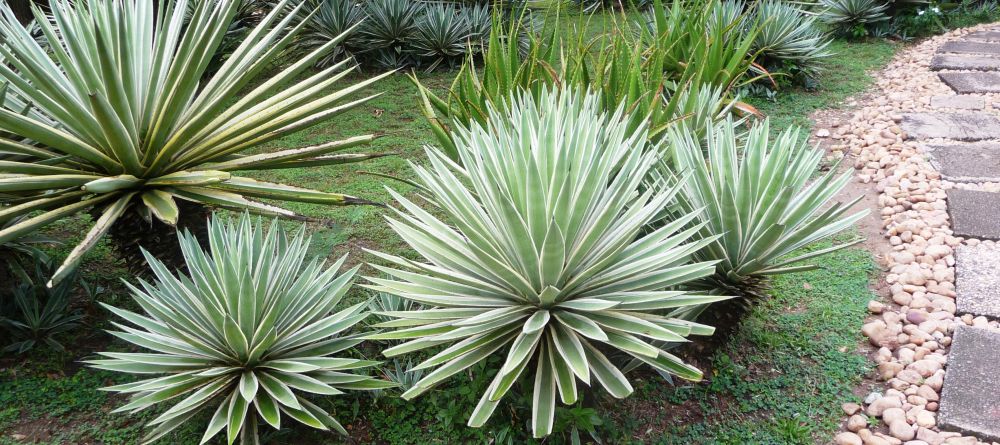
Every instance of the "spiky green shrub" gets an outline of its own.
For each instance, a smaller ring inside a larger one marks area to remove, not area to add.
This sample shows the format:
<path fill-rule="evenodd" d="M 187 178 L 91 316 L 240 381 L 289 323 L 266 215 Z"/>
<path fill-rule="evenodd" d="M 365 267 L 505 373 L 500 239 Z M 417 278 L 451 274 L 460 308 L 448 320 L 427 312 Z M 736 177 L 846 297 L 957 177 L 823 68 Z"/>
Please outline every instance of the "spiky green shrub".
<path fill-rule="evenodd" d="M 311 52 L 258 85 L 243 91 L 262 71 L 273 64 L 302 28 L 286 31 L 289 18 L 279 13 L 290 0 L 283 1 L 249 34 L 208 81 L 200 81 L 241 3 L 236 0 L 201 1 L 186 20 L 190 0 L 167 1 L 156 17 L 150 0 L 90 0 L 84 4 L 68 0 L 53 0 L 52 20 L 38 20 L 51 45 L 46 53 L 16 20 L 7 3 L 0 4 L 0 34 L 5 42 L 0 48 L 0 84 L 9 83 L 51 121 L 36 119 L 5 107 L 0 108 L 0 130 L 17 136 L 0 139 L 0 150 L 31 158 L 0 164 L 0 193 L 20 196 L 13 206 L 0 209 L 0 220 L 31 214 L 30 218 L 0 231 L 0 244 L 63 218 L 91 209 L 97 221 L 53 278 L 58 282 L 115 224 L 136 224 L 144 218 L 175 224 L 180 214 L 177 200 L 268 214 L 293 215 L 290 211 L 251 198 L 344 205 L 363 201 L 349 196 L 254 180 L 235 175 L 234 171 L 292 168 L 356 162 L 372 156 L 334 153 L 373 140 L 371 135 L 269 153 L 245 155 L 245 151 L 330 119 L 367 101 L 370 97 L 348 102 L 346 97 L 380 79 L 381 75 L 341 90 L 331 89 L 342 76 L 334 76 L 334 67 L 299 79 L 300 75 L 339 43 L 336 39 Z M 35 141 L 38 146 L 23 144 L 23 138 Z"/>
<path fill-rule="evenodd" d="M 32 257 L 35 261 L 31 272 L 19 274 L 18 281 L 3 281 L 4 286 L 0 287 L 0 331 L 6 331 L 5 341 L 0 344 L 3 352 L 24 353 L 43 343 L 56 351 L 66 350 L 60 342 L 60 337 L 79 326 L 83 316 L 80 311 L 70 306 L 72 294 L 79 283 L 75 273 L 55 287 L 46 287 L 48 277 L 58 265 L 43 255 Z M 0 256 L 6 249 L 10 246 L 0 246 Z M 1 263 L 0 267 L 7 267 Z"/>
<path fill-rule="evenodd" d="M 493 21 L 493 15 L 489 6 L 481 3 L 476 3 L 462 7 L 460 13 L 469 25 L 470 41 L 471 48 L 475 53 L 483 52 L 485 43 L 489 38 L 492 29 Z"/>
<path fill-rule="evenodd" d="M 418 56 L 432 61 L 426 70 L 431 71 L 443 63 L 452 62 L 466 54 L 467 49 L 471 47 L 472 30 L 465 14 L 459 14 L 454 4 L 434 3 L 424 8 L 422 16 L 418 19 L 412 42 L 413 52 Z"/>
<path fill-rule="evenodd" d="M 308 52 L 324 46 L 343 35 L 341 42 L 335 49 L 316 62 L 318 67 L 327 67 L 344 58 L 352 57 L 355 52 L 363 48 L 358 31 L 358 25 L 364 21 L 367 16 L 363 7 L 356 0 L 306 0 L 310 11 L 315 11 L 310 20 L 306 20 L 305 28 L 295 45 L 295 49 L 300 52 Z M 310 16 L 299 14 L 296 16 L 304 19 Z"/>
<path fill-rule="evenodd" d="M 821 17 L 823 21 L 827 23 L 838 33 L 842 35 L 857 37 L 862 37 L 868 34 L 867 28 L 882 21 L 890 20 L 886 13 L 890 3 L 879 0 L 821 0 L 821 4 L 824 8 Z"/>
<path fill-rule="evenodd" d="M 772 141 L 769 136 L 769 125 L 767 120 L 751 129 L 744 137 L 737 136 L 732 122 L 720 122 L 707 129 L 704 138 L 681 125 L 669 130 L 663 160 L 649 177 L 660 187 L 671 188 L 680 183 L 680 191 L 666 211 L 665 221 L 674 221 L 702 208 L 694 221 L 698 224 L 698 238 L 713 241 L 694 255 L 699 261 L 717 261 L 716 273 L 702 283 L 732 293 L 751 294 L 764 276 L 814 269 L 807 260 L 853 244 L 849 243 L 790 257 L 791 252 L 821 240 L 828 239 L 850 227 L 866 214 L 867 210 L 847 214 L 860 197 L 849 203 L 830 203 L 852 178 L 852 172 L 834 168 L 814 179 L 824 155 L 824 150 L 807 147 L 797 128 L 786 130 Z M 676 172 L 690 173 L 689 177 L 675 181 Z"/>
<path fill-rule="evenodd" d="M 760 30 L 753 42 L 750 50 L 757 55 L 757 62 L 773 73 L 778 72 L 809 77 L 815 76 L 822 67 L 823 62 L 833 54 L 828 48 L 831 40 L 821 28 L 817 16 L 805 12 L 783 0 L 764 0 L 754 4 L 754 16 Z"/>
<path fill-rule="evenodd" d="M 441 148 L 454 160 L 459 160 L 451 130 L 455 126 L 467 126 L 474 122 L 486 126 L 488 105 L 502 106 L 507 98 L 523 89 L 537 95 L 542 91 L 563 85 L 603 92 L 600 98 L 607 112 L 612 112 L 623 104 L 629 110 L 630 130 L 645 125 L 652 140 L 658 140 L 667 128 L 679 122 L 690 121 L 696 128 L 730 114 L 734 109 L 755 113 L 753 107 L 731 100 L 729 87 L 714 84 L 716 64 L 709 62 L 714 51 L 701 39 L 695 56 L 680 72 L 665 78 L 664 69 L 668 59 L 667 45 L 646 45 L 647 41 L 636 37 L 641 31 L 628 23 L 621 23 L 605 46 L 596 51 L 592 42 L 578 35 L 565 35 L 557 28 L 542 36 L 530 38 L 527 49 L 523 48 L 518 36 L 525 35 L 522 24 L 515 22 L 508 26 L 493 26 L 482 63 L 469 59 L 455 80 L 448 94 L 439 96 L 421 84 L 415 76 L 411 78 L 418 87 L 424 102 L 423 110 L 431 125 Z"/>
<path fill-rule="evenodd" d="M 742 15 L 720 13 L 720 8 L 725 8 L 725 4 L 719 0 L 697 0 L 693 2 L 674 0 L 668 3 L 664 0 L 654 0 L 653 6 L 647 14 L 647 26 L 642 29 L 642 36 L 647 45 L 662 53 L 661 67 L 665 75 L 671 79 L 680 78 L 690 64 L 702 65 L 703 82 L 728 90 L 736 86 L 753 81 L 753 77 L 747 75 L 757 56 L 751 50 L 761 27 L 754 21 L 745 22 Z"/>
<path fill-rule="evenodd" d="M 145 315 L 104 305 L 134 327 L 116 323 L 115 336 L 151 352 L 132 353 L 102 352 L 103 359 L 87 360 L 91 367 L 145 376 L 143 380 L 104 389 L 131 395 L 130 401 L 115 412 L 137 412 L 170 400 L 178 401 L 153 419 L 144 443 L 155 441 L 206 409 L 214 411 L 203 437 L 202 444 L 223 430 L 230 445 L 239 437 L 242 444 L 256 443 L 259 418 L 274 428 L 280 428 L 282 416 L 321 430 L 333 429 L 347 435 L 341 424 L 309 398 L 342 394 L 344 390 L 373 390 L 393 385 L 349 371 L 371 366 L 377 363 L 335 355 L 360 343 L 359 337 L 344 334 L 367 316 L 364 302 L 336 312 L 336 307 L 351 285 L 357 267 L 338 275 L 345 258 L 326 268 L 321 257 L 306 262 L 309 240 L 302 229 L 290 239 L 277 223 L 266 229 L 246 215 L 236 221 L 214 220 L 209 225 L 210 241 L 207 252 L 190 233 L 179 235 L 190 275 L 174 276 L 159 260 L 146 255 L 157 281 L 128 286 Z"/>
<path fill-rule="evenodd" d="M 631 130 L 622 109 L 607 115 L 598 96 L 543 90 L 538 96 L 523 92 L 508 100 L 509 107 L 488 106 L 489 124 L 455 128 L 456 148 L 463 168 L 436 149 L 428 148 L 429 166 L 413 166 L 436 209 L 433 215 L 401 195 L 392 193 L 402 208 L 389 222 L 392 228 L 423 257 L 423 262 L 372 252 L 395 267 L 376 267 L 391 278 L 369 278 L 375 289 L 427 305 L 425 309 L 384 313 L 398 319 L 379 326 L 398 329 L 369 337 L 375 339 L 408 340 L 383 352 L 390 357 L 437 346 L 448 345 L 413 369 L 433 369 L 402 396 L 409 400 L 491 355 L 504 354 L 507 358 L 468 421 L 471 426 L 482 426 L 524 373 L 533 392 L 532 429 L 537 438 L 552 432 L 556 395 L 567 405 L 577 402 L 579 384 L 600 386 L 619 399 L 633 392 L 629 381 L 602 351 L 618 350 L 658 369 L 687 379 L 700 380 L 702 372 L 650 343 L 654 341 L 684 341 L 688 335 L 710 335 L 714 328 L 673 318 L 666 311 L 721 300 L 668 289 L 712 273 L 712 263 L 690 261 L 691 255 L 713 239 L 688 242 L 701 225 L 679 230 L 699 216 L 694 212 L 648 234 L 643 231 L 676 190 L 665 189 L 641 191 L 642 179 L 660 158 L 657 150 L 646 150 L 647 127 Z"/>
<path fill-rule="evenodd" d="M 407 47 L 417 28 L 417 21 L 422 8 L 422 3 L 409 0 L 370 0 L 365 3 L 367 18 L 359 31 L 366 47 L 370 50 L 388 50 L 400 53 Z"/>

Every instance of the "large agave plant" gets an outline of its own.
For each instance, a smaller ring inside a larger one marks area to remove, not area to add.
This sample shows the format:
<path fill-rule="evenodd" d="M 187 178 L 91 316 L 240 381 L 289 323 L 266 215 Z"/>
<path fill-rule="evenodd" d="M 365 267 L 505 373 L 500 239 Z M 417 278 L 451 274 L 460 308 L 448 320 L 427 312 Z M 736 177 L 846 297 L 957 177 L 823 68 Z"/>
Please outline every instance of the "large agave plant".
<path fill-rule="evenodd" d="M 764 0 L 755 4 L 755 15 L 760 31 L 754 40 L 751 51 L 758 54 L 758 62 L 770 71 L 774 71 L 813 76 L 819 72 L 825 59 L 833 55 L 828 49 L 831 40 L 821 28 L 816 16 L 805 12 L 783 0 Z"/>
<path fill-rule="evenodd" d="M 820 0 L 823 7 L 821 18 L 839 33 L 846 35 L 867 35 L 866 27 L 890 19 L 886 12 L 890 3 L 879 0 Z"/>
<path fill-rule="evenodd" d="M 377 362 L 333 356 L 360 343 L 360 338 L 342 334 L 366 317 L 364 302 L 339 311 L 334 310 L 351 285 L 357 267 L 338 276 L 344 257 L 328 268 L 320 258 L 305 262 L 309 243 L 302 229 L 291 240 L 276 223 L 266 230 L 245 215 L 237 221 L 214 220 L 209 226 L 210 248 L 207 252 L 190 233 L 180 236 L 190 276 L 174 276 L 158 259 L 146 256 L 158 279 L 155 284 L 142 281 L 139 287 L 128 284 L 134 299 L 146 315 L 104 305 L 136 328 L 116 323 L 116 337 L 153 352 L 130 353 L 102 352 L 105 358 L 86 361 L 91 367 L 145 376 L 142 381 L 109 387 L 104 390 L 130 394 L 131 400 L 115 411 L 137 412 L 172 399 L 180 400 L 153 419 L 143 443 L 154 442 L 207 408 L 214 410 L 201 444 L 224 430 L 230 445 L 239 437 L 244 444 L 257 443 L 258 418 L 277 429 L 285 417 L 322 430 L 333 429 L 347 435 L 341 424 L 309 399 L 311 395 L 328 396 L 342 394 L 344 390 L 371 390 L 394 386 L 350 371 L 371 366 Z"/>
<path fill-rule="evenodd" d="M 707 247 L 695 253 L 697 260 L 717 262 L 716 273 L 707 281 L 711 287 L 720 287 L 729 292 L 753 291 L 755 283 L 765 276 L 814 269 L 814 265 L 803 262 L 851 244 L 840 244 L 824 250 L 816 250 L 793 257 L 788 256 L 800 248 L 831 237 L 849 227 L 866 214 L 868 210 L 847 214 L 856 201 L 829 204 L 853 176 L 850 171 L 839 173 L 835 167 L 818 178 L 813 178 L 823 158 L 823 150 L 806 146 L 797 129 L 785 130 L 773 142 L 769 137 L 769 124 L 766 120 L 751 129 L 744 137 L 737 136 L 732 122 L 722 122 L 710 125 L 703 138 L 683 125 L 672 128 L 668 133 L 664 159 L 650 176 L 659 187 L 673 188 L 672 172 L 690 172 L 690 177 L 678 181 L 682 186 L 672 206 L 667 208 L 667 221 L 685 218 L 694 210 L 705 209 L 697 215 L 699 237 L 712 240 Z"/>
<path fill-rule="evenodd" d="M 471 27 L 465 15 L 459 15 L 453 4 L 434 4 L 424 8 L 424 13 L 417 23 L 416 31 L 412 42 L 413 50 L 417 56 L 433 60 L 426 70 L 431 71 L 447 60 L 453 60 L 466 53 L 466 49 L 471 47 Z"/>
<path fill-rule="evenodd" d="M 713 239 L 687 242 L 702 225 L 680 230 L 698 216 L 695 212 L 645 235 L 642 230 L 674 195 L 674 190 L 640 191 L 642 179 L 659 157 L 655 150 L 646 150 L 646 126 L 631 132 L 622 111 L 606 115 L 598 96 L 544 91 L 537 98 L 525 92 L 509 99 L 510 109 L 489 106 L 488 127 L 477 124 L 456 129 L 456 144 L 463 168 L 436 149 L 428 148 L 429 167 L 413 167 L 436 207 L 433 215 L 399 194 L 393 194 L 402 208 L 389 224 L 426 262 L 418 262 L 382 253 L 374 253 L 396 267 L 376 267 L 392 278 L 369 278 L 375 288 L 428 306 L 422 309 L 382 314 L 398 318 L 380 326 L 401 329 L 370 336 L 375 339 L 409 340 L 383 351 L 389 357 L 442 345 L 449 345 L 413 369 L 435 368 L 402 395 L 406 400 L 420 395 L 454 374 L 498 353 L 507 358 L 469 419 L 470 426 L 482 426 L 524 373 L 531 375 L 533 394 L 532 429 L 538 438 L 551 432 L 557 394 L 565 405 L 577 402 L 579 384 L 601 386 L 618 399 L 633 392 L 629 381 L 602 351 L 619 350 L 658 369 L 689 379 L 700 379 L 700 371 L 654 345 L 651 341 L 684 341 L 688 335 L 710 335 L 714 328 L 672 318 L 663 311 L 720 300 L 670 289 L 677 285 L 712 274 L 712 263 L 690 263 L 691 255 Z"/>
<path fill-rule="evenodd" d="M 234 175 L 233 171 L 303 167 L 354 162 L 371 156 L 334 153 L 372 140 L 370 135 L 271 153 L 244 155 L 244 151 L 327 120 L 366 101 L 368 97 L 348 102 L 344 98 L 379 79 L 381 75 L 345 89 L 331 90 L 343 74 L 334 75 L 335 66 L 299 80 L 299 76 L 340 43 L 336 38 L 243 93 L 243 89 L 278 58 L 302 28 L 286 29 L 291 19 L 279 13 L 291 0 L 284 0 L 255 28 L 206 82 L 199 82 L 241 4 L 238 0 L 200 1 L 186 21 L 190 0 L 164 1 L 157 16 L 152 2 L 145 0 L 53 0 L 51 20 L 37 19 L 51 46 L 46 52 L 16 20 L 7 3 L 0 4 L 0 31 L 5 45 L 0 46 L 0 84 L 9 84 L 49 120 L 38 119 L 6 107 L 0 108 L 0 130 L 17 136 L 0 139 L 0 150 L 32 158 L 0 163 L 0 194 L 17 194 L 12 206 L 0 208 L 0 221 L 19 215 L 34 215 L 16 225 L 0 230 L 0 243 L 92 207 L 96 222 L 53 279 L 57 282 L 131 209 L 135 212 L 123 222 L 134 224 L 145 216 L 173 225 L 181 215 L 178 200 L 267 214 L 292 215 L 290 211 L 250 199 L 259 198 L 342 205 L 362 202 L 354 197 L 259 181 Z M 38 146 L 26 145 L 24 139 L 34 141 Z"/>

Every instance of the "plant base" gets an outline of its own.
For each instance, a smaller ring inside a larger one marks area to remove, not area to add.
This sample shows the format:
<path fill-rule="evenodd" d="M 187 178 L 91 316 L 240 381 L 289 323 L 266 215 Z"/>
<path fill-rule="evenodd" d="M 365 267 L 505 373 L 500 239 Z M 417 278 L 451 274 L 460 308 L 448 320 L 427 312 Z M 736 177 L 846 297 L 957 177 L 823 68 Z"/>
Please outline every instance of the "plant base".
<path fill-rule="evenodd" d="M 124 261 L 130 272 L 137 275 L 148 275 L 150 270 L 141 249 L 144 249 L 161 261 L 171 270 L 186 270 L 184 258 L 177 237 L 178 231 L 189 230 L 204 246 L 207 241 L 207 223 L 212 211 L 210 207 L 178 200 L 179 218 L 176 228 L 154 218 L 148 221 L 140 214 L 138 209 L 134 206 L 115 224 L 108 233 L 120 258 Z"/>

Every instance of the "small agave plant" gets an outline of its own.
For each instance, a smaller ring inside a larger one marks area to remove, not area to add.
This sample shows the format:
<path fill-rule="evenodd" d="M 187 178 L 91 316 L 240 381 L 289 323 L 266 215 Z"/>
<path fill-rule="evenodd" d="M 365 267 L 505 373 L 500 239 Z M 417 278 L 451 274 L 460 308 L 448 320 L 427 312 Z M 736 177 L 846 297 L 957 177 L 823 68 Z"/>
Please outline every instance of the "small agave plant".
<path fill-rule="evenodd" d="M 735 123 L 729 119 L 716 123 L 708 123 L 702 132 L 694 131 L 684 123 L 667 130 L 664 157 L 648 176 L 653 188 L 662 187 L 672 190 L 678 183 L 682 186 L 670 206 L 664 208 L 659 224 L 683 218 L 699 208 L 697 238 L 714 240 L 694 255 L 696 260 L 716 262 L 716 272 L 711 276 L 693 283 L 692 287 L 711 289 L 740 297 L 712 308 L 714 319 L 721 325 L 735 327 L 755 299 L 762 296 L 769 276 L 817 269 L 811 260 L 831 252 L 849 247 L 859 241 L 836 243 L 829 247 L 801 252 L 802 248 L 821 241 L 833 239 L 867 214 L 867 210 L 852 212 L 853 207 L 862 197 L 846 202 L 833 201 L 850 180 L 853 173 L 835 168 L 817 176 L 824 154 L 823 150 L 809 146 L 797 128 L 788 129 L 771 139 L 769 122 L 765 120 L 753 126 L 744 134 L 738 134 Z M 691 312 L 690 318 L 696 316 L 703 307 Z M 678 172 L 683 172 L 687 175 L 678 181 Z"/>
<path fill-rule="evenodd" d="M 643 190 L 642 180 L 659 159 L 655 148 L 646 149 L 648 136 L 644 125 L 633 131 L 621 107 L 612 115 L 605 114 L 599 96 L 544 88 L 536 100 L 530 93 L 515 94 L 502 109 L 489 104 L 487 126 L 476 123 L 454 129 L 458 163 L 438 149 L 428 147 L 429 167 L 413 166 L 435 207 L 432 214 L 399 194 L 393 194 L 402 208 L 389 222 L 393 229 L 425 259 L 421 262 L 374 252 L 394 267 L 375 266 L 390 278 L 370 278 L 372 288 L 426 305 L 416 309 L 380 313 L 396 319 L 375 326 L 397 329 L 369 336 L 374 339 L 407 340 L 383 351 L 390 357 L 447 344 L 412 370 L 432 369 L 402 395 L 409 400 L 490 356 L 499 354 L 507 357 L 468 421 L 470 426 L 482 426 L 521 377 L 527 375 L 533 392 L 532 429 L 537 438 L 552 432 L 557 393 L 564 405 L 578 401 L 578 384 L 604 387 L 613 397 L 624 398 L 633 391 L 628 379 L 609 359 L 606 351 L 619 351 L 664 372 L 694 380 L 701 379 L 701 371 L 655 345 L 656 341 L 683 342 L 689 335 L 711 335 L 714 328 L 670 317 L 671 310 L 718 301 L 724 297 L 692 295 L 673 288 L 691 280 L 712 274 L 713 262 L 690 262 L 691 255 L 713 239 L 688 242 L 701 225 L 683 229 L 697 216 L 696 212 L 649 233 L 644 230 L 677 190 Z"/>
<path fill-rule="evenodd" d="M 335 308 L 351 285 L 357 267 L 338 275 L 344 257 L 328 268 L 318 258 L 306 263 L 309 241 L 302 230 L 290 239 L 275 223 L 266 231 L 246 215 L 234 223 L 216 220 L 209 223 L 210 248 L 206 253 L 190 233 L 183 234 L 180 241 L 190 275 L 174 277 L 160 261 L 146 255 L 158 281 L 129 287 L 135 300 L 146 315 L 104 305 L 135 327 L 114 323 L 119 330 L 111 334 L 151 352 L 132 353 L 102 352 L 105 358 L 86 361 L 91 367 L 152 377 L 104 389 L 132 395 L 129 403 L 115 410 L 137 412 L 174 398 L 180 400 L 149 423 L 152 428 L 143 443 L 155 442 L 205 409 L 215 409 L 201 443 L 224 431 L 230 445 L 239 437 L 243 444 L 258 443 L 257 428 L 260 419 L 275 428 L 280 428 L 283 416 L 318 429 L 347 433 L 338 421 L 310 400 L 309 395 L 333 396 L 348 390 L 377 390 L 395 385 L 350 371 L 378 364 L 371 361 L 334 356 L 360 343 L 358 336 L 342 335 L 366 317 L 365 302 L 335 312 Z"/>

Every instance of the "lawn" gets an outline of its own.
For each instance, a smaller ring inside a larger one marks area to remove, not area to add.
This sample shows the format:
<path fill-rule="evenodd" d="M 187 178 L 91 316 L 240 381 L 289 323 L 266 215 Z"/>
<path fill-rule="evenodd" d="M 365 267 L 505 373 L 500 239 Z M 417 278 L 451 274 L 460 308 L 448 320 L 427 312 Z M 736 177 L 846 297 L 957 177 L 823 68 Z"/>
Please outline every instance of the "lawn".
<path fill-rule="evenodd" d="M 622 404 L 595 396 L 574 407 L 559 409 L 556 428 L 563 433 L 547 441 L 555 444 L 573 437 L 574 426 L 584 441 L 590 428 L 608 443 L 689 443 L 776 444 L 825 442 L 839 422 L 839 403 L 853 400 L 851 392 L 870 365 L 855 352 L 865 305 L 871 296 L 867 286 L 874 267 L 869 253 L 859 249 L 849 249 L 820 259 L 821 270 L 781 277 L 772 282 L 771 298 L 760 304 L 727 343 L 697 361 L 710 366 L 705 383 L 670 385 L 654 374 L 643 373 L 635 395 Z M 41 443 L 137 444 L 142 424 L 156 413 L 132 415 L 110 413 L 121 400 L 95 389 L 128 378 L 80 367 L 78 360 L 105 348 L 122 348 L 99 329 L 107 327 L 106 313 L 95 307 L 88 307 L 87 327 L 66 342 L 68 352 L 40 352 L 0 360 L 0 445 L 23 443 L 16 434 Z M 353 195 L 381 203 L 391 202 L 385 186 L 413 195 L 412 187 L 371 173 L 409 179 L 409 162 L 422 162 L 424 146 L 434 140 L 419 110 L 416 90 L 404 74 L 396 74 L 371 89 L 383 94 L 363 106 L 315 128 L 271 144 L 266 149 L 303 146 L 364 133 L 376 133 L 382 137 L 361 151 L 388 155 L 362 164 L 264 172 L 257 178 Z M 326 402 L 355 437 L 346 443 L 525 443 L 523 407 L 531 401 L 517 400 L 482 429 L 465 428 L 465 420 L 490 378 L 481 365 L 439 389 L 407 404 L 393 394 L 340 396 Z M 807 116 L 815 110 L 837 107 L 849 96 L 863 91 L 873 80 L 866 73 L 887 63 L 899 45 L 878 41 L 848 43 L 837 40 L 831 48 L 837 53 L 814 91 L 792 88 L 779 92 L 775 100 L 748 98 L 780 128 L 792 125 L 811 126 Z M 390 212 L 381 206 L 329 207 L 301 204 L 290 208 L 317 220 L 309 223 L 316 255 L 334 258 L 347 254 L 354 265 L 372 260 L 363 248 L 413 256 L 382 220 Z M 84 268 L 85 278 L 108 289 L 101 300 L 118 305 L 129 305 L 118 279 L 128 275 L 106 245 L 90 254 Z M 339 437 L 294 426 L 264 440 L 270 443 L 343 443 Z M 50 230 L 66 240 L 66 245 L 50 249 L 53 256 L 65 255 L 79 236 L 85 221 L 67 219 Z M 170 443 L 197 443 L 205 419 L 197 419 L 166 440 Z M 454 73 L 418 74 L 424 84 L 445 92 Z M 371 295 L 358 289 L 348 299 L 357 302 Z M 598 30 L 607 23 L 598 21 L 586 25 Z M 348 76 L 346 82 L 354 82 L 367 73 Z"/>

